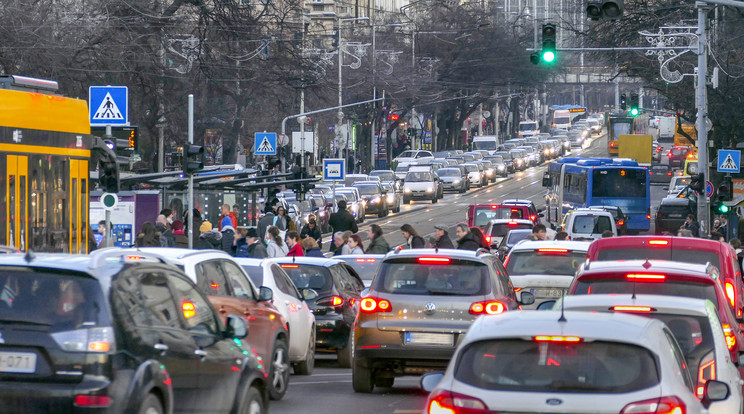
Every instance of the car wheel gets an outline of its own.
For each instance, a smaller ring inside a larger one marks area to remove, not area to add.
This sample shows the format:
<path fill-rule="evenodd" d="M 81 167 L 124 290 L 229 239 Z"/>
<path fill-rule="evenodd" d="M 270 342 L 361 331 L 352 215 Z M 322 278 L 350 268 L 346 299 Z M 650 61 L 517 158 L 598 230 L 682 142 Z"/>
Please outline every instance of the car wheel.
<path fill-rule="evenodd" d="M 436 204 L 438 202 L 438 198 L 436 196 L 431 200 L 432 202 L 432 204 Z"/>
<path fill-rule="evenodd" d="M 144 400 L 138 411 L 138 414 L 163 414 L 163 408 L 161 404 L 159 399 L 153 394 L 149 394 Z"/>
<path fill-rule="evenodd" d="M 384 377 L 380 378 L 376 378 L 375 381 L 375 386 L 389 388 L 393 387 L 395 379 L 395 377 Z"/>
<path fill-rule="evenodd" d="M 378 213 L 378 218 L 382 218 L 386 216 L 387 216 L 387 212 L 388 210 L 387 206 L 382 206 L 384 207 L 381 207 L 379 212 Z"/>
<path fill-rule="evenodd" d="M 346 345 L 342 348 L 336 350 L 337 355 L 339 367 L 344 368 L 350 368 L 352 365 L 354 349 L 354 337 L 353 330 L 350 330 Z"/>
<path fill-rule="evenodd" d="M 315 352 L 315 333 L 313 332 L 310 336 L 307 353 L 304 361 L 296 362 L 294 365 L 294 373 L 297 375 L 311 375 L 314 368 Z"/>
<path fill-rule="evenodd" d="M 370 393 L 373 391 L 375 384 L 374 372 L 371 368 L 363 367 L 356 363 L 355 363 L 352 370 L 352 382 L 354 391 L 360 393 Z"/>
<path fill-rule="evenodd" d="M 404 198 L 403 203 L 406 204 L 406 205 L 411 203 L 411 200 L 409 199 Z"/>
<path fill-rule="evenodd" d="M 241 414 L 263 414 L 266 412 L 263 399 L 259 390 L 255 387 L 251 385 L 248 385 L 238 408 L 235 412 Z"/>
<path fill-rule="evenodd" d="M 281 400 L 288 388 L 289 376 L 288 348 L 286 342 L 279 340 L 276 343 L 272 353 L 268 376 L 269 380 L 268 389 L 269 395 L 272 400 Z"/>

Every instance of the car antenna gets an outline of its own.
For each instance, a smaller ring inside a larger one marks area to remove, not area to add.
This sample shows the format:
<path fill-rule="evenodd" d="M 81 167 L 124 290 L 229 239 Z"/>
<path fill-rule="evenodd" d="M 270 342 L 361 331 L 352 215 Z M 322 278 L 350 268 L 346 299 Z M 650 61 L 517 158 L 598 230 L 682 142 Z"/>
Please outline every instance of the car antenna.
<path fill-rule="evenodd" d="M 564 309 L 564 305 L 565 291 L 562 290 L 561 299 L 561 314 L 558 320 L 558 322 L 566 322 L 567 320 L 565 317 Z"/>

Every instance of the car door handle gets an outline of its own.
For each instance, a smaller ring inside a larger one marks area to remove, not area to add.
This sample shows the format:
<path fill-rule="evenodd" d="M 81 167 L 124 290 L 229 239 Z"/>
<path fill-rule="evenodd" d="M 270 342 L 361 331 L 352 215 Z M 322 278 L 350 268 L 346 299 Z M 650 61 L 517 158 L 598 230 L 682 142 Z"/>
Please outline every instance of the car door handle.
<path fill-rule="evenodd" d="M 154 344 L 154 349 L 160 351 L 161 355 L 164 355 L 169 349 L 169 347 L 165 344 L 161 343 L 158 343 Z"/>
<path fill-rule="evenodd" d="M 195 349 L 194 352 L 195 355 L 201 357 L 201 358 L 205 358 L 207 356 L 207 352 L 205 350 L 201 349 Z"/>

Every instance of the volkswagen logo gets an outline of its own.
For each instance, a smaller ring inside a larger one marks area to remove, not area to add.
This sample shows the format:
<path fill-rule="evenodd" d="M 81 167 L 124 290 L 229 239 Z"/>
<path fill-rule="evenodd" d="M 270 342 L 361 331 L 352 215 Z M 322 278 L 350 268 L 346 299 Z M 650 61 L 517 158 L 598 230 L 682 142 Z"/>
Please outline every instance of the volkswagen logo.
<path fill-rule="evenodd" d="M 563 401 L 559 399 L 555 398 L 551 398 L 546 400 L 546 404 L 553 406 L 556 406 L 562 404 Z"/>
<path fill-rule="evenodd" d="M 427 303 L 425 306 L 425 312 L 428 314 L 432 314 L 436 311 L 436 307 L 434 303 Z"/>

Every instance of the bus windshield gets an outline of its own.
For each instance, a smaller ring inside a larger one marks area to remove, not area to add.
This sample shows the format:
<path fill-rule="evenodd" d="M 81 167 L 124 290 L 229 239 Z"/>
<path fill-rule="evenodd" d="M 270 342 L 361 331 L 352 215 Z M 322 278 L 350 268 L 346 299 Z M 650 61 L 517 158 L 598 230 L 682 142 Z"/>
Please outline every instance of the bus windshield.
<path fill-rule="evenodd" d="M 474 141 L 473 144 L 473 149 L 478 150 L 496 150 L 497 148 L 497 143 L 494 139 L 494 141 Z"/>
<path fill-rule="evenodd" d="M 631 169 L 614 169 L 594 169 L 593 174 L 592 197 L 607 198 L 611 197 L 620 198 L 646 198 L 647 170 Z"/>
<path fill-rule="evenodd" d="M 619 135 L 631 134 L 632 124 L 628 123 L 620 122 L 612 123 L 612 133 L 611 135 L 613 140 L 619 139 Z"/>

